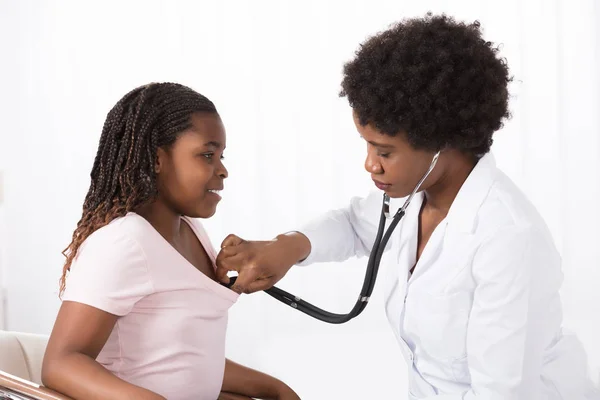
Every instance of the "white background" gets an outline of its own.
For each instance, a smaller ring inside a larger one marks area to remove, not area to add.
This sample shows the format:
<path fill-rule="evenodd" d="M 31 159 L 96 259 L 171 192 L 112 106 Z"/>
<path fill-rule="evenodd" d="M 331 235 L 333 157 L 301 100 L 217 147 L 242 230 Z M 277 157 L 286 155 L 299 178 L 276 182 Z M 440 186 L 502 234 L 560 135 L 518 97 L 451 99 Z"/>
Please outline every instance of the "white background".
<path fill-rule="evenodd" d="M 0 167 L 4 176 L 4 204 L 0 204 L 0 282 L 7 290 L 6 327 L 12 330 L 49 333 L 58 307 L 57 287 L 63 260 L 62 253 L 79 218 L 104 117 L 116 101 L 133 87 L 153 81 L 176 81 L 192 87 L 215 101 L 228 130 L 227 165 L 231 174 L 217 215 L 205 223 L 216 246 L 230 232 L 252 239 L 263 239 L 293 228 L 325 210 L 344 205 L 351 196 L 363 194 L 370 188 L 368 175 L 362 169 L 365 148 L 353 126 L 347 101 L 337 97 L 342 67 L 365 38 L 400 18 L 444 11 L 462 19 L 482 21 L 485 38 L 500 44 L 513 74 L 511 109 L 514 116 L 497 135 L 493 148 L 498 164 L 521 186 L 547 220 L 564 261 L 565 281 L 563 292 L 566 326 L 577 332 L 586 347 L 595 380 L 600 375 L 600 169 L 600 4 L 592 0 L 419 1 L 381 0 L 343 1 L 60 1 L 0 0 Z M 405 398 L 405 366 L 385 320 L 379 295 L 359 319 L 342 326 L 325 325 L 284 307 L 262 293 L 242 298 L 232 311 L 228 340 L 229 357 L 279 376 L 295 387 L 304 399 Z M 365 260 L 352 260 L 342 265 L 322 265 L 294 271 L 279 285 L 333 311 L 344 312 L 352 306 L 362 282 Z"/>

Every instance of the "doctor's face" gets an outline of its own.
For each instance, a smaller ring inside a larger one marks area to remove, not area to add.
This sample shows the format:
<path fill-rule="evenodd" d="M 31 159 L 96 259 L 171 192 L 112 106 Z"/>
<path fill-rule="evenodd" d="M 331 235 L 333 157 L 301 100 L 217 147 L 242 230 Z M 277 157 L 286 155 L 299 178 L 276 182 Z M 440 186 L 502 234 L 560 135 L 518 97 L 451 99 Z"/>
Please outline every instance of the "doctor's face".
<path fill-rule="evenodd" d="M 394 137 L 383 134 L 369 124 L 365 126 L 361 125 L 357 117 L 353 114 L 355 126 L 367 145 L 367 153 L 365 161 L 365 169 L 370 173 L 375 186 L 386 193 L 392 198 L 401 198 L 409 195 L 427 171 L 435 153 L 423 150 L 415 150 L 407 141 L 404 134 L 400 133 Z M 425 190 L 435 182 L 440 170 L 436 167 L 422 185 L 420 190 Z"/>

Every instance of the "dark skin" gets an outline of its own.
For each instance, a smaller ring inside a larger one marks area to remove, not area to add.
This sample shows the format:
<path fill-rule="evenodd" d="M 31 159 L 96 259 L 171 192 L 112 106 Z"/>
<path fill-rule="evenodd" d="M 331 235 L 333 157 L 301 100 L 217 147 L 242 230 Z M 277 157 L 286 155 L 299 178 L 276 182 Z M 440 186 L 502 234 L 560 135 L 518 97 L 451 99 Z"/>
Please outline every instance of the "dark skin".
<path fill-rule="evenodd" d="M 235 235 L 230 235 L 223 241 L 221 250 L 217 259 L 217 275 L 221 281 L 228 282 L 227 272 L 236 271 L 240 274 L 232 289 L 242 293 L 250 293 L 270 288 L 283 278 L 291 267 L 308 256 L 311 250 L 310 241 L 301 233 L 293 232 L 278 236 L 272 241 L 246 241 Z M 401 198 L 409 195 L 428 169 L 436 152 L 412 148 L 402 132 L 394 136 L 385 135 L 369 124 L 361 125 L 354 113 L 353 118 L 358 132 L 367 144 L 367 155 L 365 161 L 365 168 L 375 182 L 392 198 Z M 418 242 L 415 266 L 422 254 L 430 237 L 435 229 L 446 216 L 458 192 L 476 164 L 475 157 L 455 149 L 445 149 L 441 152 L 436 166 L 420 187 L 426 197 L 419 214 Z"/>
<path fill-rule="evenodd" d="M 226 144 L 225 130 L 218 114 L 205 114 L 192 115 L 192 127 L 181 134 L 170 148 L 158 148 L 155 169 L 157 176 L 158 196 L 155 200 L 135 211 L 143 217 L 192 265 L 211 279 L 216 279 L 215 269 L 207 253 L 190 227 L 181 221 L 182 214 L 194 218 L 209 218 L 215 214 L 220 197 L 211 191 L 222 189 L 228 173 L 222 162 L 222 155 Z M 103 399 L 120 400 L 159 400 L 165 398 L 157 394 L 119 379 L 95 361 L 117 322 L 117 316 L 84 304 L 64 301 L 60 309 L 48 345 L 43 363 L 42 378 L 44 385 L 76 399 L 97 400 Z M 291 388 L 275 378 L 227 360 L 220 400 L 238 400 L 255 398 L 268 399 L 295 400 L 300 398 Z"/>

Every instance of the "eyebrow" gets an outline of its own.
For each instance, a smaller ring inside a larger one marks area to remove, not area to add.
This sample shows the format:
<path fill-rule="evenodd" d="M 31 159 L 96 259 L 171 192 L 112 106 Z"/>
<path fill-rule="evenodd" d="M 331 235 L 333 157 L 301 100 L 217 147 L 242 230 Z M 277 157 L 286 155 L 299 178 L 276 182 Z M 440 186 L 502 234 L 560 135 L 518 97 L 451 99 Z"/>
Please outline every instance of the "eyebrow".
<path fill-rule="evenodd" d="M 391 149 L 395 147 L 395 146 L 392 145 L 379 143 L 371 141 L 366 141 L 370 144 L 376 147 L 384 148 L 389 149 Z"/>
<path fill-rule="evenodd" d="M 221 148 L 222 146 L 220 142 L 214 141 L 210 141 L 206 143 L 205 142 L 205 147 L 212 147 Z"/>

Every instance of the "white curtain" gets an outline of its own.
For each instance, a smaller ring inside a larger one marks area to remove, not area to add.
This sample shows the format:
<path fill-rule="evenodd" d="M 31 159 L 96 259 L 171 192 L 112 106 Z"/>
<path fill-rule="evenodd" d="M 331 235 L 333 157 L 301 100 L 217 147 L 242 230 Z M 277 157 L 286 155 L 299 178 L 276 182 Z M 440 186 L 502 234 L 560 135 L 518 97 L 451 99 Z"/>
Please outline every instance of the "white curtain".
<path fill-rule="evenodd" d="M 600 374 L 600 233 L 600 112 L 600 30 L 600 5 L 593 0 L 419 1 L 382 0 L 330 1 L 105 1 L 101 2 L 12 0 L 0 3 L 1 78 L 2 142 L 6 187 L 8 329 L 49 333 L 58 307 L 56 292 L 62 261 L 61 250 L 67 245 L 80 211 L 105 113 L 130 88 L 152 81 L 177 81 L 195 88 L 216 102 L 228 130 L 227 165 L 231 173 L 218 214 L 205 223 L 216 246 L 230 232 L 252 239 L 270 238 L 277 233 L 294 228 L 323 211 L 346 204 L 350 197 L 370 190 L 369 176 L 362 170 L 364 146 L 354 128 L 346 100 L 337 98 L 342 64 L 351 57 L 361 41 L 400 18 L 444 11 L 461 19 L 482 21 L 486 39 L 499 43 L 515 77 L 511 109 L 514 116 L 498 134 L 493 149 L 499 165 L 518 183 L 546 218 L 564 260 L 565 325 L 577 332 L 587 349 L 595 380 Z M 298 389 L 304 399 L 404 398 L 406 368 L 384 317 L 382 301 L 378 295 L 362 316 L 346 325 L 332 326 L 313 321 L 261 294 L 243 297 L 232 311 L 228 340 L 229 357 L 279 376 Z M 353 303 L 362 282 L 365 260 L 352 260 L 341 265 L 322 265 L 292 271 L 280 286 L 333 311 L 345 312 Z"/>
<path fill-rule="evenodd" d="M 3 178 L 3 167 L 0 161 L 0 330 L 5 329 L 5 302 L 6 300 L 5 295 L 6 291 L 4 278 L 6 265 L 5 260 L 6 235 L 5 222 L 5 213 L 3 203 L 3 193 L 4 189 Z M 0 159 L 2 158 L 1 154 L 4 151 L 0 150 Z"/>
<path fill-rule="evenodd" d="M 6 168 L 6 148 L 8 144 L 8 136 L 4 129 L 0 129 L 0 330 L 4 329 L 6 316 L 5 309 L 5 303 L 6 283 L 4 277 L 5 277 L 6 261 L 5 262 L 6 254 L 7 241 L 6 234 L 6 223 L 4 199 L 4 172 Z M 3 110 L 7 103 L 6 100 L 9 96 L 7 93 L 7 96 L 0 95 L 0 109 Z M 4 80 L 6 77 L 0 67 L 0 79 Z M 4 122 L 4 111 L 2 111 L 1 118 Z M 3 44 L 1 38 L 0 43 Z M 0 49 L 4 49 L 4 47 L 0 47 Z"/>

